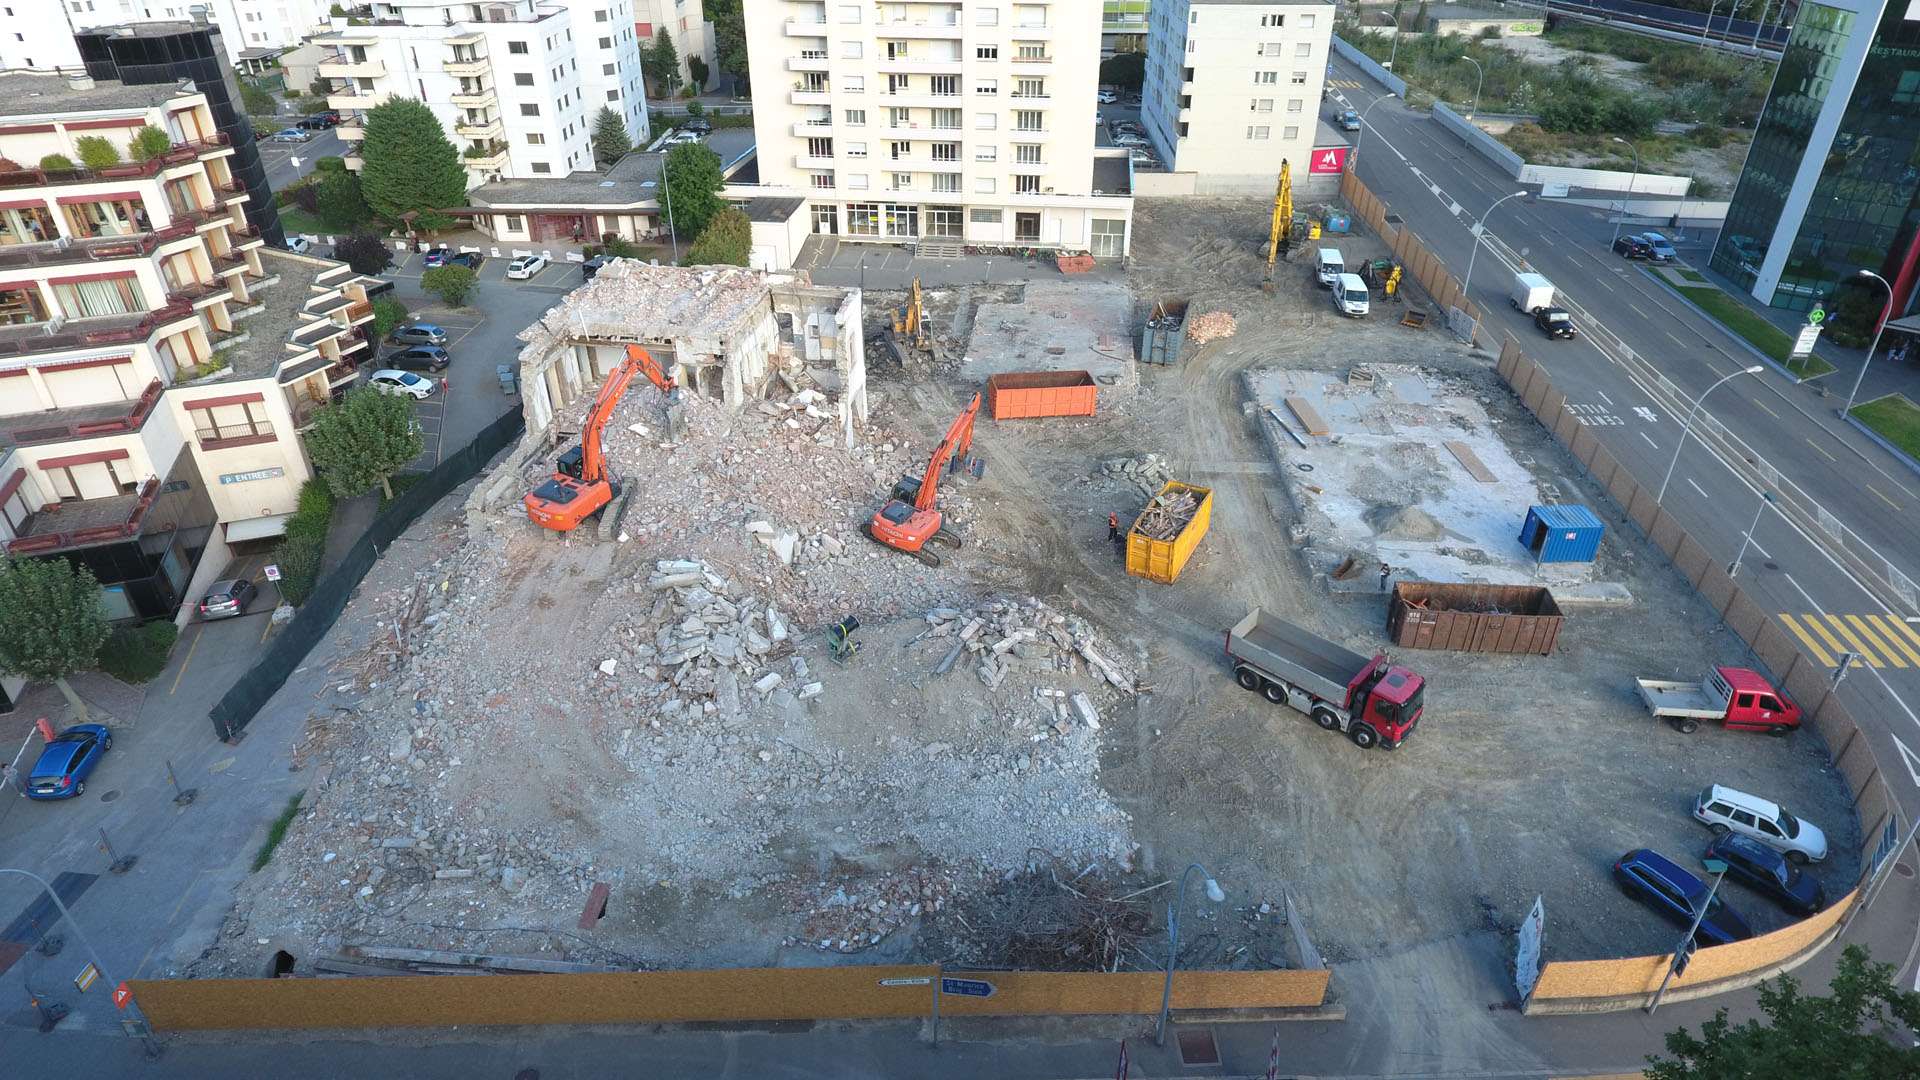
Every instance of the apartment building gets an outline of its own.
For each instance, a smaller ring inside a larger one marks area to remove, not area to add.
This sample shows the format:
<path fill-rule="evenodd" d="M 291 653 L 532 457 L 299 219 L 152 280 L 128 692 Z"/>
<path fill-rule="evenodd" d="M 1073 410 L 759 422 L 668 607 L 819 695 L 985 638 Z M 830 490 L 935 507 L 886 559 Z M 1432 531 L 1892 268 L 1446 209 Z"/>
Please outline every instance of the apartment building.
<path fill-rule="evenodd" d="M 698 56 L 708 65 L 711 81 L 719 72 L 714 26 L 705 18 L 702 0 L 637 0 L 634 10 L 637 34 L 643 47 L 651 43 L 660 30 L 669 30 L 679 56 L 683 85 L 691 85 L 691 75 L 688 63 L 689 57 Z"/>
<path fill-rule="evenodd" d="M 78 67 L 80 61 L 64 0 L 5 0 L 0 5 L 0 71 L 37 71 L 50 72 Z"/>
<path fill-rule="evenodd" d="M 364 133 L 357 121 L 371 107 L 393 96 L 423 100 L 440 119 L 448 135 L 463 151 L 470 187 L 496 179 L 558 177 L 594 166 L 590 139 L 594 120 L 602 106 L 614 108 L 636 142 L 648 138 L 648 120 L 630 0 L 508 0 L 455 4 L 429 0 L 394 0 L 373 4 L 366 18 L 333 20 L 330 30 L 311 41 L 333 51 L 316 69 L 333 84 L 327 103 L 342 114 L 341 137 L 356 142 Z M 358 170 L 361 159 L 349 154 L 347 167 Z"/>
<path fill-rule="evenodd" d="M 1321 102 L 1329 59 L 1334 7 L 1323 0 L 1278 3 L 1249 0 L 1153 0 L 1142 103 L 1142 124 L 1171 177 L 1143 176 L 1143 190 L 1168 194 L 1272 192 L 1282 161 L 1290 162 L 1297 185 L 1308 180 L 1310 159 L 1321 132 Z"/>
<path fill-rule="evenodd" d="M 1101 54 L 1103 58 L 1122 53 L 1145 53 L 1151 0 L 1103 0 L 1103 13 Z"/>
<path fill-rule="evenodd" d="M 220 28 L 223 48 L 230 63 L 259 62 L 295 45 L 325 23 L 332 0 L 20 0 L 29 8 L 44 12 L 39 21 L 59 19 L 62 12 L 75 30 L 156 22 L 207 22 Z"/>
<path fill-rule="evenodd" d="M 1086 0 L 987 3 L 925 2 L 846 3 L 811 0 L 746 0 L 745 13 L 757 146 L 754 181 L 731 186 L 734 196 L 803 196 L 809 231 L 855 241 L 1042 246 L 1120 256 L 1127 251 L 1131 213 L 1130 174 L 1125 151 L 1095 151 L 1096 93 L 1102 11 Z"/>
<path fill-rule="evenodd" d="M 227 564 L 228 545 L 277 535 L 311 471 L 298 437 L 319 406 L 353 380 L 356 361 L 370 357 L 368 283 L 340 264 L 276 251 L 244 214 L 252 195 L 233 173 L 234 147 L 216 127 L 207 95 L 190 83 L 137 85 L 86 76 L 0 75 L 0 350 L 0 544 L 12 556 L 65 557 L 90 568 L 103 586 L 103 601 L 115 618 L 174 616 Z M 167 132 L 173 147 L 157 156 L 97 170 L 64 166 L 56 155 L 78 161 L 78 139 L 98 136 L 123 146 L 145 127 Z"/>

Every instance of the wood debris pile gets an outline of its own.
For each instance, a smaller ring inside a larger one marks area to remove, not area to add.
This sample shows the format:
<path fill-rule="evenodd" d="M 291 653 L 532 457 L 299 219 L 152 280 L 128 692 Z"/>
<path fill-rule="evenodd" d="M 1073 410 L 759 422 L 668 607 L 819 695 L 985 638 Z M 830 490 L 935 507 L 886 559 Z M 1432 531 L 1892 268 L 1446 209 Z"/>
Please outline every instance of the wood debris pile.
<path fill-rule="evenodd" d="M 1160 494 L 1151 499 L 1133 526 L 1133 531 L 1154 540 L 1165 541 L 1175 539 L 1193 519 L 1198 509 L 1198 498 L 1189 490 L 1180 490 Z"/>
<path fill-rule="evenodd" d="M 1187 322 L 1187 336 L 1189 341 L 1197 345 L 1204 345 L 1215 340 L 1227 338 L 1233 336 L 1237 328 L 1236 321 L 1231 313 L 1224 311 L 1212 311 L 1193 317 Z"/>

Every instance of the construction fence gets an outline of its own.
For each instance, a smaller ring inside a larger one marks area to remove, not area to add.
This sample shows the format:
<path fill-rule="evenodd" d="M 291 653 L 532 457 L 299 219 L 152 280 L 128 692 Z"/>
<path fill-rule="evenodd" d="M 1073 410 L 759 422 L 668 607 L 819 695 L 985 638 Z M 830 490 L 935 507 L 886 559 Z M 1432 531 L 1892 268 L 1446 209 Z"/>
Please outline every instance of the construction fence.
<path fill-rule="evenodd" d="M 502 449 L 517 440 L 525 423 L 518 408 L 502 415 L 393 499 L 378 515 L 337 566 L 320 577 L 308 599 L 262 655 L 209 712 L 216 736 L 226 742 L 240 734 L 314 647 L 331 630 L 359 584 L 387 546 L 442 497 L 477 474 Z"/>
<path fill-rule="evenodd" d="M 1164 976 L 1160 973 L 944 972 L 936 965 L 467 976 L 398 976 L 377 978 L 134 980 L 129 988 L 156 1031 L 415 1027 L 424 1026 L 588 1024 L 924 1018 L 933 1012 L 935 979 L 959 979 L 968 984 L 941 994 L 937 1008 L 942 1016 L 1153 1015 L 1159 1008 Z M 1323 970 L 1185 971 L 1175 974 L 1171 1003 L 1173 1010 L 1312 1009 L 1325 1003 L 1330 972 Z"/>
<path fill-rule="evenodd" d="M 1360 182 L 1350 168 L 1342 177 L 1341 194 L 1356 215 L 1388 245 L 1395 261 L 1432 299 L 1457 335 L 1470 344 L 1476 344 L 1482 312 L 1467 296 L 1460 282 L 1437 256 L 1404 224 L 1389 219 L 1393 216 L 1389 207 Z"/>

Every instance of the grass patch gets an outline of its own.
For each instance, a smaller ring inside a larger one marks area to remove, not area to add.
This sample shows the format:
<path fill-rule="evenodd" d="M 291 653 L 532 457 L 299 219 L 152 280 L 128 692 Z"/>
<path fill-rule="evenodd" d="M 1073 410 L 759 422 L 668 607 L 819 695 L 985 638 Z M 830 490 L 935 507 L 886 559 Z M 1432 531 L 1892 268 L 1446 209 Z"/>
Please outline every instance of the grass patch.
<path fill-rule="evenodd" d="M 1920 407 L 1904 395 L 1895 393 L 1854 407 L 1849 414 L 1913 459 L 1920 460 Z"/>
<path fill-rule="evenodd" d="M 1719 288 L 1709 285 L 1672 286 L 1680 293 L 1724 327 L 1802 380 L 1835 371 L 1831 364 L 1813 354 L 1796 360 L 1791 356 L 1794 338 Z"/>
<path fill-rule="evenodd" d="M 178 628 L 169 620 L 162 619 L 135 626 L 116 627 L 98 657 L 99 669 L 125 683 L 138 684 L 150 681 L 163 671 L 178 634 Z"/>
<path fill-rule="evenodd" d="M 340 231 L 328 228 L 318 216 L 293 205 L 279 207 L 278 213 L 285 233 L 289 235 L 310 234 L 323 236 Z"/>
<path fill-rule="evenodd" d="M 262 869 L 269 863 L 276 848 L 282 841 L 294 818 L 298 813 L 304 792 L 292 795 L 286 806 L 270 825 L 267 835 L 254 858 L 252 870 L 256 872 Z"/>
<path fill-rule="evenodd" d="M 1703 274 L 1690 268 L 1681 267 L 1674 270 L 1678 275 L 1688 281 L 1704 284 L 1710 283 L 1708 278 Z"/>

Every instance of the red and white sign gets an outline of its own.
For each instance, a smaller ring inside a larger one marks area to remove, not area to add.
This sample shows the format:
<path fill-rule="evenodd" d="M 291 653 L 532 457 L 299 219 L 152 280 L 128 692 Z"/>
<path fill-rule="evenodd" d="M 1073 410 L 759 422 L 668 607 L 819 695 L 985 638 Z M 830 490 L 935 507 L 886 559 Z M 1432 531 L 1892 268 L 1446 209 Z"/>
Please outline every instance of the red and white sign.
<path fill-rule="evenodd" d="M 132 995 L 127 983 L 123 981 L 117 985 L 112 994 L 112 1001 L 119 1009 L 124 1009 L 131 1003 Z"/>
<path fill-rule="evenodd" d="M 1309 171 L 1313 175 L 1330 174 L 1340 174 L 1344 171 L 1349 148 L 1344 146 L 1337 147 L 1318 147 L 1313 150 L 1310 160 Z"/>
<path fill-rule="evenodd" d="M 47 718 L 41 717 L 36 719 L 35 724 L 44 741 L 51 742 L 56 738 L 56 734 Z"/>

